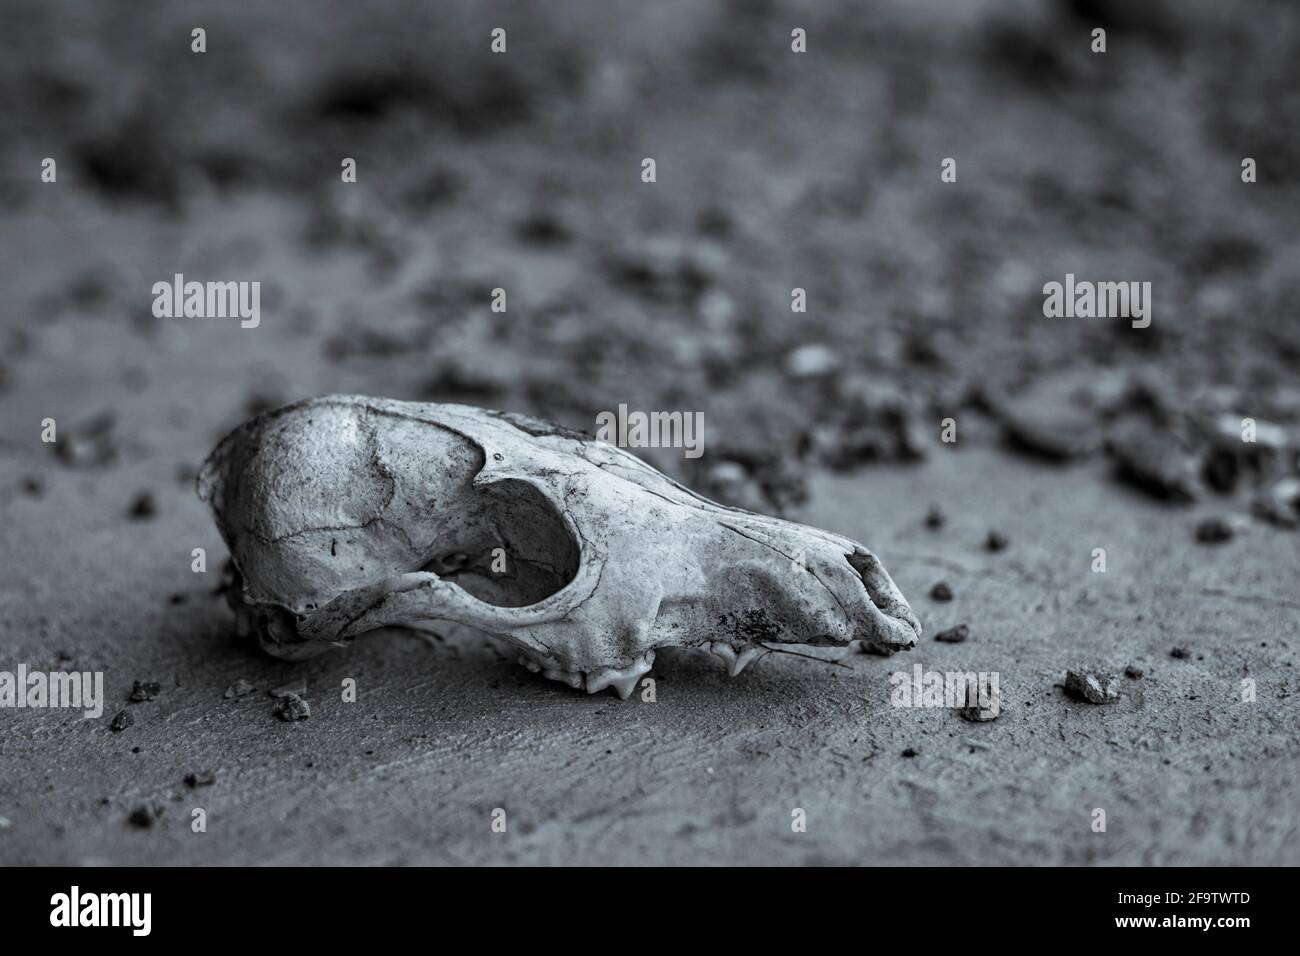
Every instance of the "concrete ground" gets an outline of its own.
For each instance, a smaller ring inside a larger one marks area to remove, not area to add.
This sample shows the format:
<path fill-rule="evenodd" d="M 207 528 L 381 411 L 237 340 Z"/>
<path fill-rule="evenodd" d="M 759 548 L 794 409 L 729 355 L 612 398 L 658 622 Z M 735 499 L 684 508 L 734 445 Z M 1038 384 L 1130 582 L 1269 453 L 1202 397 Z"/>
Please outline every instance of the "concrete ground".
<path fill-rule="evenodd" d="M 488 641 L 438 641 L 391 630 L 305 664 L 280 663 L 233 639 L 230 612 L 211 593 L 217 575 L 190 572 L 190 546 L 222 551 L 198 501 L 176 481 L 158 493 L 158 520 L 129 523 L 122 510 L 142 473 L 170 471 L 169 454 L 92 484 L 59 474 L 41 500 L 4 499 L 3 551 L 41 559 L 5 562 L 0 583 L 5 659 L 61 670 L 104 669 L 110 705 L 99 721 L 63 711 L 1 711 L 0 756 L 10 771 L 0 779 L 0 859 L 7 863 L 215 864 L 430 863 L 1294 864 L 1300 861 L 1300 711 L 1296 709 L 1297 537 L 1265 528 L 1213 550 L 1191 543 L 1193 510 L 1177 518 L 1082 468 L 1033 467 L 995 451 L 953 451 L 926 464 L 816 480 L 804 519 L 867 541 L 920 613 L 927 633 L 914 651 L 888 659 L 854 653 L 835 665 L 771 655 L 734 680 L 702 652 L 663 653 L 654 670 L 656 701 L 585 695 L 530 675 Z M 913 667 L 998 672 L 1005 709 L 995 722 L 969 723 L 950 710 L 891 708 L 889 673 Z M 1059 686 L 1068 666 L 1120 671 L 1132 663 L 1144 670 L 1110 706 L 1072 701 Z M 303 677 L 313 715 L 295 724 L 276 720 L 266 689 Z M 163 684 L 155 701 L 126 704 L 134 679 Z M 964 644 L 935 643 L 933 633 L 961 622 L 972 628 Z M 948 524 L 933 531 L 922 520 L 931 501 L 946 505 Z M 127 821 L 141 804 L 163 808 L 148 829 Z M 1010 546 L 995 555 L 982 548 L 987 529 L 1005 532 Z M 259 689 L 242 699 L 222 699 L 226 687 L 243 677 Z M 942 604 L 925 596 L 938 579 L 949 582 L 955 598 Z M 212 785 L 187 788 L 186 773 L 213 771 Z M 207 832 L 191 833 L 192 808 L 207 810 Z M 127 708 L 135 723 L 115 734 L 108 721 Z M 507 833 L 491 833 L 492 810 L 506 809 Z M 20 472 L 6 459 L 0 484 L 14 489 Z M 1107 572 L 1092 572 L 1092 548 L 1106 548 Z M 356 679 L 358 701 L 342 703 L 342 680 Z M 807 832 L 791 832 L 793 809 L 806 810 Z M 1242 702 L 1242 678 L 1257 681 L 1255 702 Z M 1093 832 L 1094 808 L 1106 810 L 1106 832 Z"/>
<path fill-rule="evenodd" d="M 1286 123 L 1300 21 L 1285 4 L 1246 18 L 1212 3 L 1147 4 L 895 3 L 866 18 L 854 4 L 443 4 L 218 6 L 159 2 L 131 16 L 93 4 L 23 4 L 0 40 L 0 279 L 0 669 L 103 671 L 110 703 L 97 721 L 64 710 L 0 710 L 0 864 L 517 863 L 1300 864 L 1300 725 L 1295 668 L 1300 639 L 1300 535 L 1245 517 L 1253 487 L 1176 508 L 1117 484 L 1098 450 L 1062 467 L 1040 464 L 1001 446 L 993 399 L 1018 394 L 1031 412 L 1073 410 L 1077 398 L 1040 389 L 1061 382 L 1104 395 L 1158 443 L 1203 411 L 1253 417 L 1300 435 L 1293 125 Z M 238 641 L 217 587 L 226 550 L 192 486 L 195 468 L 226 429 L 269 405 L 333 391 L 468 402 L 547 416 L 590 430 L 597 409 L 702 409 L 710 442 L 698 473 L 656 458 L 695 486 L 742 471 L 737 499 L 860 539 L 877 553 L 925 624 L 918 647 L 891 659 L 854 653 L 835 663 L 769 655 L 733 681 L 706 653 L 660 654 L 653 701 L 584 695 L 529 674 L 490 641 L 381 632 L 303 665 L 277 661 Z M 1044 318 L 1040 287 L 1067 274 L 1154 281 L 1153 326 Z M 892 708 L 890 675 L 916 666 L 998 673 L 1004 710 L 993 722 L 969 723 L 950 708 Z M 152 285 L 179 272 L 196 279 L 263 281 L 262 324 L 151 317 Z M 1068 667 L 1119 674 L 1120 700 L 1099 706 L 1069 699 L 1060 687 Z M 268 689 L 303 678 L 310 719 L 278 721 Z M 1231 542 L 1196 544 L 1193 527 L 1210 513 L 1242 520 Z M 494 58 L 485 37 L 509 15 L 511 54 Z M 185 40 L 198 17 L 209 24 L 209 52 L 192 56 Z M 1098 19 L 1110 25 L 1111 52 L 1094 56 L 1087 37 Z M 155 700 L 127 703 L 134 681 L 159 682 Z M 788 52 L 794 21 L 809 27 L 809 53 Z M 340 156 L 359 157 L 357 184 L 339 182 Z M 39 183 L 41 158 L 59 158 L 58 184 Z M 1259 183 L 1241 183 L 1241 156 L 1259 159 Z M 940 159 L 959 157 L 959 182 L 940 182 Z M 509 313 L 487 309 L 495 286 L 509 287 Z M 935 633 L 965 623 L 968 641 L 937 643 Z M 643 156 L 658 157 L 659 181 L 640 183 Z M 937 441 L 946 415 L 956 416 L 959 442 Z M 790 312 L 792 288 L 807 289 L 808 313 Z M 222 696 L 240 678 L 257 690 L 234 700 Z M 44 419 L 57 422 L 59 444 L 40 442 Z M 983 546 L 991 528 L 1010 542 L 995 554 Z M 925 525 L 932 503 L 948 516 L 940 530 Z M 207 573 L 191 571 L 192 549 L 206 549 Z M 952 601 L 927 596 L 943 579 Z"/>

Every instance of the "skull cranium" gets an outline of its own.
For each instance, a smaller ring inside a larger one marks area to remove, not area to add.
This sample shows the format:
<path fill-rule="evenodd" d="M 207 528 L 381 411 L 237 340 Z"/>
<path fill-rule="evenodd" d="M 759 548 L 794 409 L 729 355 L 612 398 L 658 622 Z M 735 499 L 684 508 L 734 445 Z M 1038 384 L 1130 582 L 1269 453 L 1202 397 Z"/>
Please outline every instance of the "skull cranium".
<path fill-rule="evenodd" d="M 452 622 L 510 640 L 528 668 L 592 693 L 613 685 L 624 699 L 652 665 L 656 647 L 706 647 L 728 662 L 733 674 L 776 644 L 844 645 L 856 639 L 885 651 L 911 647 L 921 632 L 916 617 L 874 554 L 850 539 L 795 523 L 730 508 L 705 500 L 618 447 L 526 417 L 459 405 L 418 404 L 354 396 L 329 396 L 270 411 L 236 428 L 216 446 L 199 475 L 199 494 L 211 507 L 240 581 L 231 594 L 240 627 L 278 657 L 302 658 L 385 625 L 431 630 Z"/>

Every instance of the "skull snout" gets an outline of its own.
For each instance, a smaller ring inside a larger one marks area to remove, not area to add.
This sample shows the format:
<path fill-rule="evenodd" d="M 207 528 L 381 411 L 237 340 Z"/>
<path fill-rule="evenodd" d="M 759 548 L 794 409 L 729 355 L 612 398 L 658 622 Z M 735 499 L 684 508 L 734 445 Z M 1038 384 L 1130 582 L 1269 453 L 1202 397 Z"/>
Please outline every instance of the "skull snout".
<path fill-rule="evenodd" d="M 857 579 L 861 594 L 857 638 L 868 645 L 893 650 L 914 646 L 922 631 L 918 619 L 875 554 L 856 547 L 853 552 L 845 555 L 846 561 Z"/>
<path fill-rule="evenodd" d="M 910 607 L 874 555 L 850 541 L 805 542 L 795 552 L 803 558 L 792 563 L 797 573 L 792 581 L 788 568 L 760 557 L 748 568 L 749 594 L 736 604 L 740 611 L 728 607 L 725 621 L 756 619 L 768 624 L 761 639 L 767 642 L 804 644 L 814 646 L 845 646 L 857 640 L 883 649 L 896 650 L 915 645 L 921 627 Z M 736 635 L 753 643 L 760 627 L 746 624 Z M 762 611 L 742 611 L 751 605 Z M 732 585 L 733 597 L 740 592 Z"/>

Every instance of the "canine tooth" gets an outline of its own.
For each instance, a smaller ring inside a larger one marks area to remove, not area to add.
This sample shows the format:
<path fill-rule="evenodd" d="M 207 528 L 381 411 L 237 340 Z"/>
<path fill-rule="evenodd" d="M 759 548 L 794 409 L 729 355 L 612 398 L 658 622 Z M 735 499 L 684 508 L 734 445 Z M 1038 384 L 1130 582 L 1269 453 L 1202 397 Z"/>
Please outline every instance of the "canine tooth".
<path fill-rule="evenodd" d="M 735 649 L 730 645 L 723 642 L 712 642 L 709 646 L 710 652 L 721 659 L 727 666 L 729 672 L 734 676 L 737 657 Z"/>
<path fill-rule="evenodd" d="M 737 656 L 731 670 L 731 676 L 735 677 L 741 673 L 746 666 L 769 653 L 769 649 L 758 646 L 751 646 L 741 650 Z"/>
<path fill-rule="evenodd" d="M 583 675 L 581 672 L 560 670 L 553 668 L 547 668 L 542 670 L 542 675 L 546 678 L 562 682 L 575 689 L 581 689 L 583 685 Z"/>
<path fill-rule="evenodd" d="M 626 700 L 634 690 L 641 676 L 648 672 L 653 664 L 654 654 L 652 650 L 645 658 L 635 661 L 626 669 L 607 668 L 601 671 L 587 674 L 586 688 L 589 693 L 596 693 L 610 686 L 614 687 L 620 698 Z"/>

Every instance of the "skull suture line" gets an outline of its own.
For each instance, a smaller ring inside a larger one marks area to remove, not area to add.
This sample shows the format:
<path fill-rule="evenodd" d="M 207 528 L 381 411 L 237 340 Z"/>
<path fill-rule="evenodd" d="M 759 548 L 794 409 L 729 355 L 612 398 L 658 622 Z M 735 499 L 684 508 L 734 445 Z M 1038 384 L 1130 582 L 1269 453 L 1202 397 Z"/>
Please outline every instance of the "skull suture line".
<path fill-rule="evenodd" d="M 702 498 L 619 448 L 528 417 L 457 405 L 418 404 L 354 396 L 328 396 L 267 412 L 238 427 L 218 444 L 201 470 L 198 485 L 230 550 L 237 580 L 230 593 L 239 628 L 276 656 L 298 659 L 347 642 L 368 630 L 391 625 L 430 631 L 454 622 L 510 640 L 527 668 L 591 693 L 613 686 L 625 699 L 652 665 L 656 647 L 705 647 L 725 660 L 733 674 L 778 645 L 844 645 L 857 639 L 884 651 L 911 647 L 921 633 L 918 620 L 874 554 L 850 539 L 802 525 L 722 506 Z"/>

